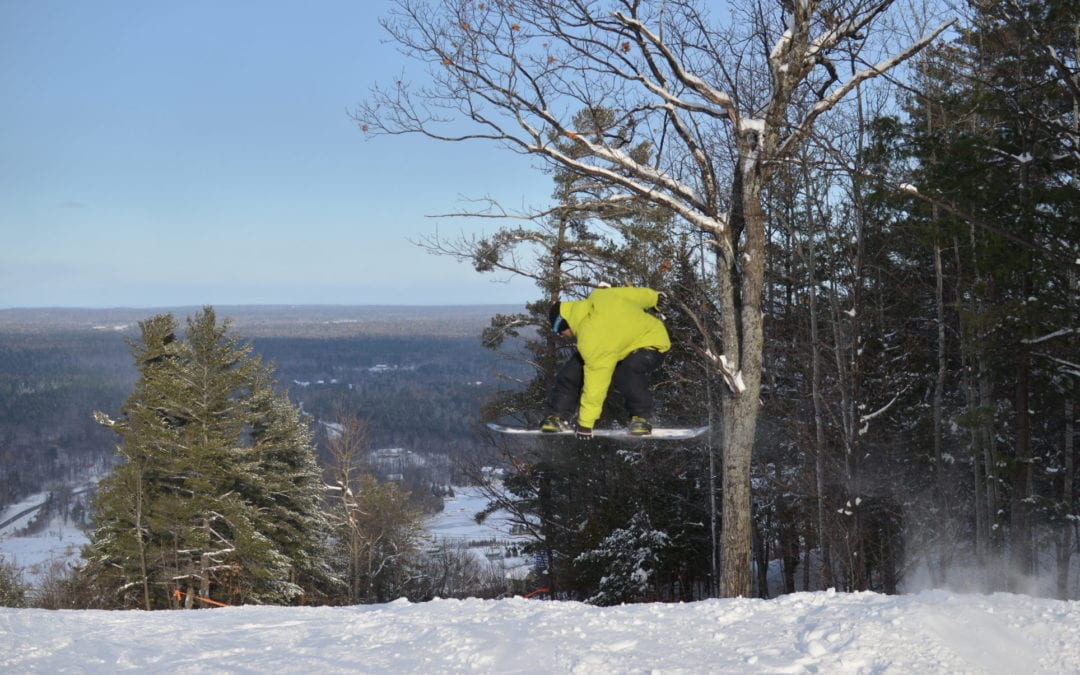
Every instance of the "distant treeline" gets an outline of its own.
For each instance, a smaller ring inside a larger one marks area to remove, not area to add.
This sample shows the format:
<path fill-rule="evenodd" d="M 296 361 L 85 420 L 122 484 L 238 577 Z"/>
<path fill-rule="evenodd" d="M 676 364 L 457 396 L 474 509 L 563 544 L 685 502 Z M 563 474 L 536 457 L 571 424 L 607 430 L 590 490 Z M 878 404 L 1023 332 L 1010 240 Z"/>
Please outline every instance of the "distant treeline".
<path fill-rule="evenodd" d="M 389 306 L 281 305 L 277 306 L 216 306 L 215 310 L 219 316 L 228 318 L 236 330 L 245 337 L 323 337 L 398 336 L 463 337 L 476 335 L 487 325 L 489 318 L 499 313 L 518 311 L 519 307 L 500 305 L 433 306 Z M 85 309 L 81 308 L 0 309 L 0 333 L 43 335 L 64 331 L 95 331 L 105 333 L 126 332 L 132 335 L 137 323 L 157 314 L 170 313 L 179 318 L 194 315 L 201 307 Z"/>
<path fill-rule="evenodd" d="M 522 369 L 482 347 L 478 338 L 397 336 L 336 339 L 261 338 L 253 341 L 257 352 L 274 363 L 281 385 L 289 388 L 290 398 L 321 422 L 335 422 L 344 415 L 355 415 L 368 422 L 368 443 L 375 448 L 400 447 L 424 454 L 446 454 L 452 457 L 475 448 L 481 403 L 505 383 L 500 374 Z"/>
<path fill-rule="evenodd" d="M 274 364 L 280 385 L 310 415 L 316 432 L 343 415 L 355 415 L 367 421 L 370 448 L 402 447 L 420 454 L 457 454 L 476 451 L 479 401 L 504 382 L 498 373 L 519 368 L 483 348 L 478 335 L 497 308 L 413 308 L 285 307 L 281 308 L 240 308 L 232 330 L 251 341 L 257 355 Z M 0 312 L 0 508 L 59 481 L 67 481 L 95 467 L 104 469 L 112 460 L 115 437 L 95 424 L 91 414 L 97 409 L 117 418 L 137 378 L 125 338 L 135 335 L 138 323 L 158 310 L 4 310 Z M 454 476 L 431 477 L 434 482 L 450 481 Z M 218 315 L 233 318 L 229 307 Z M 181 321 L 188 315 L 172 309 Z"/>

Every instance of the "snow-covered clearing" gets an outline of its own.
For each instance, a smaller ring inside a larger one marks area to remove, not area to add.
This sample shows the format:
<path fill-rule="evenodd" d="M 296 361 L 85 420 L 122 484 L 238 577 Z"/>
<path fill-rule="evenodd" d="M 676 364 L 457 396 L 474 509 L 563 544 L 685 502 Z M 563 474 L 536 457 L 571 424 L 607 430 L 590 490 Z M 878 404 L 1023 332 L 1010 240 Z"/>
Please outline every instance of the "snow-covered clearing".
<path fill-rule="evenodd" d="M 459 487 L 454 489 L 454 496 L 445 498 L 443 511 L 431 518 L 426 525 L 426 530 L 433 539 L 434 543 L 441 547 L 460 546 L 467 548 L 478 559 L 495 567 L 500 576 L 517 579 L 523 579 L 532 568 L 533 562 L 531 558 L 522 554 L 519 548 L 527 542 L 527 538 L 513 535 L 508 513 L 501 510 L 495 511 L 480 525 L 475 520 L 475 515 L 487 506 L 488 500 L 477 487 Z"/>
<path fill-rule="evenodd" d="M 50 517 L 48 524 L 32 535 L 24 532 L 39 516 L 39 510 L 46 501 L 49 493 L 40 493 L 0 510 L 0 556 L 20 571 L 20 581 L 33 587 L 38 586 L 54 564 L 73 564 L 80 559 L 81 548 L 89 541 L 84 532 L 61 517 Z M 82 486 L 79 491 L 89 486 Z"/>
<path fill-rule="evenodd" d="M 686 604 L 651 604 L 598 608 L 579 603 L 530 600 L 439 600 L 414 604 L 402 600 L 384 605 L 332 608 L 237 607 L 184 612 L 0 610 L 0 671 L 7 673 L 52 672 L 110 673 L 125 671 L 185 673 L 875 673 L 1080 673 L 1080 603 L 1002 594 L 987 596 L 932 591 L 913 595 L 801 593 L 770 600 L 712 600 Z"/>

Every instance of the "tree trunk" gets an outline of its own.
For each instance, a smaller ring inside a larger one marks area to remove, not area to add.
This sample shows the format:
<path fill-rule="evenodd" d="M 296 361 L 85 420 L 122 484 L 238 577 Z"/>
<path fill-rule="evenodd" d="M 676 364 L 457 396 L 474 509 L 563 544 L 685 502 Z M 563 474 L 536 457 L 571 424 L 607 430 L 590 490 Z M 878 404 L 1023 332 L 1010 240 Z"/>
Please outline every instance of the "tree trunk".
<path fill-rule="evenodd" d="M 210 580 L 211 574 L 210 569 L 211 565 L 210 552 L 204 550 L 200 557 L 200 582 L 199 595 L 203 598 L 210 598 Z M 206 539 L 204 545 L 209 547 L 212 540 L 211 523 L 208 516 L 204 516 L 203 523 Z"/>
<path fill-rule="evenodd" d="M 709 480 L 710 538 L 710 566 L 709 597 L 715 597 L 719 591 L 720 569 L 718 553 L 718 520 L 719 514 L 717 502 L 717 480 L 716 451 L 711 434 L 707 443 Z M 714 417 L 712 403 L 711 385 L 706 384 L 710 388 L 708 392 L 709 410 L 709 421 L 710 429 L 714 427 Z"/>
<path fill-rule="evenodd" d="M 970 293 L 960 284 L 964 276 L 959 240 L 953 239 L 953 251 L 957 282 L 955 293 L 958 305 L 966 295 L 970 299 L 967 306 L 962 308 L 960 323 L 960 332 L 963 337 L 959 347 L 962 364 L 961 380 L 965 396 L 965 414 L 968 420 L 973 487 L 973 502 L 971 507 L 974 517 L 974 547 L 977 563 L 985 569 L 990 548 L 990 514 L 986 510 L 986 492 L 989 488 L 986 480 L 992 468 L 986 464 L 982 435 L 982 427 L 979 391 L 979 364 L 981 360 L 976 347 L 976 342 L 965 323 L 964 315 L 977 316 L 974 293 Z"/>
<path fill-rule="evenodd" d="M 990 411 L 994 410 L 993 386 L 984 354 L 978 353 L 978 389 L 980 416 L 978 424 L 985 470 L 985 495 L 986 523 L 988 534 L 989 555 L 995 569 L 992 573 L 996 587 L 1005 588 L 999 584 L 1004 575 L 999 573 L 1003 562 L 1001 554 L 1004 547 L 1004 536 L 1001 514 L 1001 480 L 994 419 Z"/>
<path fill-rule="evenodd" d="M 139 470 L 135 474 L 136 485 L 135 490 L 135 517 L 136 539 L 138 543 L 138 554 L 145 610 L 150 611 L 152 607 L 147 556 L 146 533 L 144 523 L 144 507 L 145 487 L 143 470 Z"/>
<path fill-rule="evenodd" d="M 979 422 L 978 387 L 973 359 L 965 354 L 962 380 L 966 399 L 965 413 L 969 421 L 970 454 L 972 470 L 973 490 L 973 501 L 971 507 L 974 518 L 974 548 L 977 562 L 981 565 L 985 565 L 989 549 L 989 521 L 985 508 L 986 502 L 985 493 L 987 488 L 986 479 L 989 469 L 985 464 L 985 459 L 982 447 L 982 435 Z"/>
<path fill-rule="evenodd" d="M 737 251 L 740 223 L 744 239 L 743 254 L 739 260 L 730 259 L 722 254 L 719 261 L 722 310 L 721 333 L 725 355 L 733 356 L 735 373 L 722 400 L 723 500 L 721 575 L 721 596 L 726 597 L 749 597 L 752 589 L 751 571 L 752 499 L 750 479 L 752 456 L 760 403 L 761 368 L 763 353 L 763 320 L 761 303 L 764 269 L 764 215 L 761 204 L 762 176 L 752 162 L 744 162 L 746 170 L 739 172 L 733 192 L 736 204 L 728 233 L 730 244 L 726 251 Z M 741 285 L 736 290 L 732 272 L 738 266 Z M 743 148 L 744 156 L 753 156 L 753 150 Z"/>
<path fill-rule="evenodd" d="M 824 404 L 821 388 L 822 376 L 822 361 L 818 315 L 816 272 L 816 255 L 815 230 L 811 228 L 808 239 L 810 277 L 808 281 L 811 340 L 812 376 L 811 386 L 815 433 L 815 465 L 816 517 L 818 542 L 821 556 L 820 589 L 826 589 L 834 586 L 831 544 L 827 531 L 826 510 L 826 479 L 827 465 L 825 459 L 826 446 L 825 437 Z"/>
<path fill-rule="evenodd" d="M 1065 400 L 1065 435 L 1063 448 L 1064 464 L 1063 486 L 1061 499 L 1065 512 L 1069 514 L 1074 512 L 1075 499 L 1074 492 L 1075 469 L 1074 446 L 1074 403 L 1071 390 Z M 1061 527 L 1061 531 L 1057 544 L 1057 598 L 1063 600 L 1069 599 L 1069 569 L 1073 546 L 1073 531 L 1077 524 L 1066 517 Z"/>
<path fill-rule="evenodd" d="M 1014 465 L 1012 479 L 1010 555 L 1013 573 L 1027 576 L 1034 572 L 1034 554 L 1032 540 L 1031 513 L 1032 480 L 1031 451 L 1031 416 L 1029 410 L 1030 388 L 1030 359 L 1027 347 L 1022 344 L 1018 346 L 1017 378 L 1015 403 L 1016 429 Z M 1014 585 L 1013 590 L 1020 590 Z"/>
<path fill-rule="evenodd" d="M 721 597 L 751 597 L 751 503 L 750 470 L 758 406 L 756 393 L 750 402 L 750 395 L 739 396 L 726 396 L 722 420 L 724 438 L 723 449 L 723 471 L 722 475 L 723 507 L 721 542 Z"/>
<path fill-rule="evenodd" d="M 1065 470 L 1062 478 L 1063 486 L 1061 500 L 1066 513 L 1073 514 L 1076 506 L 1074 488 L 1075 482 L 1074 428 L 1075 400 L 1077 383 L 1075 378 L 1066 389 L 1064 411 L 1065 434 L 1063 448 Z M 1070 561 L 1074 544 L 1074 531 L 1079 527 L 1074 520 L 1067 518 L 1063 524 L 1058 546 L 1057 565 L 1057 597 L 1062 600 L 1069 599 L 1069 573 Z M 1080 96 L 1073 95 L 1072 100 L 1072 118 L 1073 122 L 1071 132 L 1073 147 L 1080 139 Z M 1075 267 L 1068 271 L 1068 287 L 1074 298 L 1078 289 L 1077 275 Z M 1080 62 L 1080 22 L 1072 28 L 1075 50 L 1074 57 Z M 1075 333 L 1067 339 L 1067 354 L 1077 354 L 1077 341 Z M 1072 179 L 1077 181 L 1078 175 L 1074 170 Z"/>
<path fill-rule="evenodd" d="M 766 515 L 764 524 L 760 526 L 752 520 L 754 548 L 754 570 L 757 588 L 757 597 L 764 599 L 769 599 L 768 572 L 770 553 L 769 538 L 768 534 L 771 524 L 771 519 Z"/>
<path fill-rule="evenodd" d="M 930 564 L 931 579 L 935 587 L 942 587 L 946 581 L 948 563 L 949 529 L 947 496 L 948 492 L 943 449 L 943 421 L 944 393 L 947 371 L 944 288 L 944 277 L 940 245 L 935 241 L 933 253 L 936 285 L 935 290 L 937 321 L 937 371 L 933 396 L 933 445 L 935 477 L 935 504 L 943 535 L 936 543 L 936 564 Z"/>

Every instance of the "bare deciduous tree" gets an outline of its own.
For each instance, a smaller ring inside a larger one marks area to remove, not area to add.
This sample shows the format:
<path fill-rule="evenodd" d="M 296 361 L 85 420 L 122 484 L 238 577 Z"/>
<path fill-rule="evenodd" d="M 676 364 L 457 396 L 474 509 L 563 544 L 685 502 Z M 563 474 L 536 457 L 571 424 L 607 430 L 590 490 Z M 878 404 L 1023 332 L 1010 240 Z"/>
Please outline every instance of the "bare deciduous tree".
<path fill-rule="evenodd" d="M 428 82 L 419 86 L 404 79 L 375 89 L 353 114 L 363 131 L 374 134 L 418 134 L 445 141 L 487 140 L 605 185 L 597 210 L 639 198 L 676 214 L 680 226 L 707 233 L 715 250 L 719 280 L 719 335 L 704 335 L 711 361 L 728 384 L 719 418 L 723 458 L 722 595 L 735 596 L 750 594 L 750 463 L 758 416 L 763 344 L 762 294 L 766 237 L 762 194 L 774 170 L 811 131 L 816 121 L 859 85 L 908 59 L 948 27 L 944 23 L 906 48 L 841 78 L 832 63 L 834 55 L 867 52 L 854 49 L 894 0 L 791 0 L 779 3 L 762 0 L 726 3 L 733 16 L 720 17 L 716 5 L 692 0 L 474 0 L 399 0 L 382 25 L 408 56 L 427 65 Z M 602 123 L 582 125 L 581 111 L 606 110 Z M 816 98 L 812 105 L 793 105 L 809 96 Z"/>
<path fill-rule="evenodd" d="M 330 488 L 336 503 L 333 518 L 345 559 L 344 565 L 350 603 L 386 601 L 401 591 L 408 574 L 420 534 L 420 514 L 408 505 L 408 494 L 392 483 L 380 483 L 369 473 L 363 473 L 367 436 L 367 422 L 353 415 L 345 415 L 332 431 L 329 444 L 332 460 L 333 484 Z"/>

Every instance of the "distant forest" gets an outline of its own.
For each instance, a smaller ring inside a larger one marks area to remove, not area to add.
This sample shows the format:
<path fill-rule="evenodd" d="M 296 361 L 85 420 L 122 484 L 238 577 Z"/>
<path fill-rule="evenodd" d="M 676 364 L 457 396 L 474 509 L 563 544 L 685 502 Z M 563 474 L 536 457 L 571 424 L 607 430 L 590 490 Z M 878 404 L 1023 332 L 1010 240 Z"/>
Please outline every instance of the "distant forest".
<path fill-rule="evenodd" d="M 371 450 L 399 448 L 421 458 L 422 475 L 406 475 L 406 484 L 449 483 L 465 478 L 455 475 L 455 458 L 467 454 L 471 459 L 490 451 L 479 437 L 479 412 L 482 400 L 508 384 L 505 374 L 520 374 L 522 366 L 482 347 L 479 336 L 491 317 L 507 307 L 327 307 L 222 307 L 217 313 L 232 320 L 233 331 L 252 342 L 256 355 L 274 364 L 279 384 L 310 417 L 322 454 L 326 439 L 326 423 L 335 423 L 342 415 L 354 415 L 367 423 L 367 444 Z M 103 472 L 112 464 L 115 436 L 93 422 L 95 409 L 117 417 L 138 376 L 125 340 L 138 334 L 137 322 L 167 310 L 182 321 L 197 308 L 133 310 L 0 310 L 0 508 L 57 483 L 70 483 L 94 471 Z M 381 469 L 406 474 L 419 471 L 412 464 Z"/>

